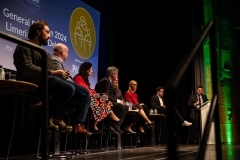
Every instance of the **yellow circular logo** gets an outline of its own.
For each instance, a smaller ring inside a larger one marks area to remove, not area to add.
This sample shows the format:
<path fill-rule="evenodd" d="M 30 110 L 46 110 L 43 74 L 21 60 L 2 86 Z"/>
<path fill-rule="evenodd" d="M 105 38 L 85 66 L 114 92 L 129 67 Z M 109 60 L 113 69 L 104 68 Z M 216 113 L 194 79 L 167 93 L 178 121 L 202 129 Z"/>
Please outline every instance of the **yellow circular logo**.
<path fill-rule="evenodd" d="M 72 45 L 75 51 L 79 57 L 83 59 L 87 59 L 90 58 L 93 53 L 95 46 L 96 40 L 96 36 L 94 24 L 92 18 L 88 12 L 83 8 L 76 8 L 73 12 L 70 19 L 70 37 Z"/>

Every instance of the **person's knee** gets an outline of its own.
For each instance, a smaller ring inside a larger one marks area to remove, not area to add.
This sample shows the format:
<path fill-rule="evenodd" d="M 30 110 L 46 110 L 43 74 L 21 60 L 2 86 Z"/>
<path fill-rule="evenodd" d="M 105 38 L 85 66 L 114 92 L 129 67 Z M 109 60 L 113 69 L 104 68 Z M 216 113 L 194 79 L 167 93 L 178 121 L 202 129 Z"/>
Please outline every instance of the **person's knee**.
<path fill-rule="evenodd" d="M 124 107 L 124 111 L 128 111 L 129 110 L 129 106 L 125 105 L 123 105 Z"/>

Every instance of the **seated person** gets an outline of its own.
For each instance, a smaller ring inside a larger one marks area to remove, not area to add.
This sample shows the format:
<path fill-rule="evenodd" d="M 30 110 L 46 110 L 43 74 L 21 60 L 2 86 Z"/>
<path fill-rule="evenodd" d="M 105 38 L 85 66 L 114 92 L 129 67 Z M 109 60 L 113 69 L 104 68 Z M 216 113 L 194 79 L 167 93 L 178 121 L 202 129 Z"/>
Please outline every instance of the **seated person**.
<path fill-rule="evenodd" d="M 14 57 L 14 64 L 17 70 L 19 79 L 29 82 L 37 84 L 41 89 L 42 85 L 42 60 L 46 61 L 47 72 L 48 94 L 53 96 L 52 97 L 49 102 L 49 108 L 53 110 L 49 123 L 49 128 L 53 128 L 57 129 L 59 128 L 66 129 L 70 129 L 73 127 L 67 125 L 64 121 L 65 117 L 69 115 L 72 110 L 76 109 L 76 113 L 77 115 L 75 120 L 77 125 L 75 127 L 75 132 L 90 135 L 92 134 L 86 130 L 84 126 L 90 102 L 90 98 L 88 90 L 72 82 L 65 80 L 69 77 L 69 73 L 63 70 L 57 70 L 54 65 L 50 55 L 46 52 L 46 59 L 42 59 L 42 54 L 38 50 L 18 44 L 14 52 L 13 59 Z M 43 45 L 47 45 L 50 37 L 50 30 L 46 21 L 37 21 L 31 25 L 28 34 L 29 42 L 39 46 Z"/>
<path fill-rule="evenodd" d="M 129 107 L 126 105 L 125 105 L 123 100 L 118 99 L 112 83 L 113 81 L 118 79 L 118 70 L 116 67 L 112 66 L 111 66 L 107 68 L 106 72 L 106 76 L 102 78 L 102 79 L 98 81 L 95 87 L 95 91 L 98 93 L 106 93 L 109 97 L 109 99 L 112 103 L 113 104 L 112 109 L 115 114 L 120 120 L 121 121 L 117 122 L 110 120 L 109 125 L 109 130 L 113 133 L 120 133 L 124 132 L 120 129 L 123 121 L 128 111 Z"/>
<path fill-rule="evenodd" d="M 107 117 L 107 116 L 113 120 L 114 121 L 119 121 L 119 119 L 113 112 L 111 108 L 112 104 L 111 101 L 108 100 L 108 95 L 107 95 L 104 93 L 96 93 L 95 90 L 91 89 L 90 87 L 90 83 L 88 77 L 91 76 L 92 72 L 92 64 L 89 62 L 85 62 L 80 65 L 80 67 L 78 73 L 73 79 L 75 83 L 80 85 L 88 89 L 90 93 L 91 103 L 91 107 L 94 120 L 92 127 L 92 130 L 95 132 L 99 132 L 99 130 L 97 126 L 98 122 Z"/>
<path fill-rule="evenodd" d="M 162 87 L 157 87 L 156 90 L 156 94 L 151 97 L 150 104 L 152 109 L 157 109 L 157 113 L 160 114 L 161 114 L 165 113 L 166 107 L 163 96 L 164 94 L 164 88 Z M 193 124 L 189 122 L 183 119 L 183 118 L 175 107 L 174 108 L 175 113 L 182 124 L 182 126 L 190 126 Z"/>
<path fill-rule="evenodd" d="M 70 71 L 66 69 L 64 64 L 62 63 L 67 60 L 68 56 L 68 47 L 65 45 L 61 43 L 58 43 L 54 45 L 53 53 L 52 58 L 52 60 L 54 64 L 56 69 L 60 70 L 64 70 L 67 74 L 68 72 L 68 77 L 69 78 L 65 79 L 73 82 L 72 78 L 70 74 Z"/>
<path fill-rule="evenodd" d="M 138 99 L 138 95 L 136 94 L 137 86 L 137 81 L 133 80 L 131 80 L 129 84 L 129 88 L 127 92 L 124 95 L 124 99 L 127 101 L 132 103 L 132 107 L 133 109 L 137 109 L 139 110 L 138 114 L 139 112 L 140 117 L 137 122 L 138 126 L 139 129 L 141 133 L 145 133 L 143 127 L 144 125 L 151 126 L 153 125 L 153 121 L 152 123 L 149 119 L 149 112 L 147 107 L 144 103 L 140 103 L 139 105 Z M 130 126 L 126 126 L 126 130 L 128 130 L 128 132 L 131 128 L 131 124 Z"/>

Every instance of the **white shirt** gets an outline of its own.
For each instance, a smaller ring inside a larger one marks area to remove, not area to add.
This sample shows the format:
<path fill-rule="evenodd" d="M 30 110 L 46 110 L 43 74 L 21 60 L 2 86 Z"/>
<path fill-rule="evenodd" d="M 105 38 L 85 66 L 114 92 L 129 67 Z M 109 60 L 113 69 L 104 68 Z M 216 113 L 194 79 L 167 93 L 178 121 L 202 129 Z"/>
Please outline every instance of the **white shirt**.
<path fill-rule="evenodd" d="M 160 106 L 164 106 L 164 104 L 162 98 L 157 94 L 158 97 L 160 102 Z"/>

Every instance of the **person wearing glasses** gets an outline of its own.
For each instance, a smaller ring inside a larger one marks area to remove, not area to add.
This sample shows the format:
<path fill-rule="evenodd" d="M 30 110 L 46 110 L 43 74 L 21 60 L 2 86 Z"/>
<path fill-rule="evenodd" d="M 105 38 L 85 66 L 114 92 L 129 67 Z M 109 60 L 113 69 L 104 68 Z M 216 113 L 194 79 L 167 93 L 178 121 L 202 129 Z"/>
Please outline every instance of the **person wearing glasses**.
<path fill-rule="evenodd" d="M 149 111 L 147 106 L 143 103 L 139 103 L 138 98 L 138 96 L 136 92 L 137 88 L 137 81 L 135 80 L 131 80 L 129 83 L 129 87 L 128 91 L 124 94 L 124 99 L 127 101 L 132 103 L 132 108 L 138 110 L 139 110 L 138 113 L 140 117 L 139 118 L 137 122 L 137 123 L 140 133 L 145 133 L 144 129 L 144 125 L 146 125 L 148 127 L 152 127 L 154 124 L 154 122 L 151 122 L 149 119 Z M 125 131 L 131 132 L 131 124 L 130 126 L 126 126 L 125 129 Z"/>

